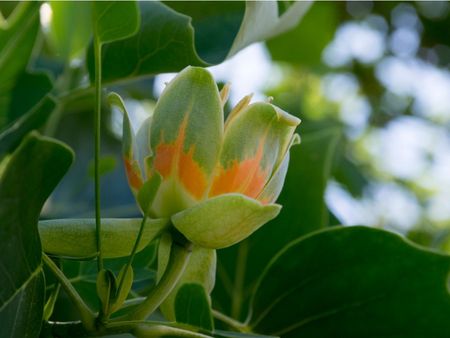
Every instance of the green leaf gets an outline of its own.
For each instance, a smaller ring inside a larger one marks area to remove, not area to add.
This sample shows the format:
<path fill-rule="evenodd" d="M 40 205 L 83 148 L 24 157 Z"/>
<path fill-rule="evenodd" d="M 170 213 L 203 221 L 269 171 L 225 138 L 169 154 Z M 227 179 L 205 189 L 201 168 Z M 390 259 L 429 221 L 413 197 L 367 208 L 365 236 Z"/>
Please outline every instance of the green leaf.
<path fill-rule="evenodd" d="M 107 269 L 103 269 L 98 272 L 96 284 L 97 294 L 100 300 L 101 304 L 101 309 L 103 314 L 108 314 L 109 312 L 110 304 L 115 296 L 116 290 L 117 285 L 115 276 L 114 276 L 113 272 Z"/>
<path fill-rule="evenodd" d="M 287 337 L 378 337 L 418 338 L 427 337 L 446 337 L 450 329 L 450 302 L 449 291 L 447 286 L 450 268 L 450 258 L 421 248 L 392 233 L 365 227 L 351 227 L 326 230 L 296 240 L 280 252 L 271 262 L 259 281 L 252 303 L 253 314 L 250 324 L 256 331 Z"/>
<path fill-rule="evenodd" d="M 189 65 L 196 66 L 206 66 L 219 63 L 232 56 L 252 43 L 263 40 L 281 33 L 294 27 L 309 7 L 309 2 L 299 2 L 294 4 L 278 18 L 277 2 L 247 2 L 244 17 L 242 3 L 222 3 L 204 2 L 184 4 L 183 2 L 169 2 L 165 4 L 153 1 L 139 3 L 141 15 L 141 26 L 137 34 L 130 38 L 105 45 L 103 49 L 102 62 L 103 81 L 109 83 L 131 78 L 162 73 L 179 71 Z M 94 80 L 94 72 L 93 47 L 88 50 L 88 67 L 91 80 Z"/>
<path fill-rule="evenodd" d="M 126 38 L 136 33 L 139 27 L 140 21 L 139 10 L 136 1 L 101 1 L 99 2 L 93 2 L 94 30 L 96 36 L 100 44 L 112 42 Z"/>
<path fill-rule="evenodd" d="M 86 48 L 92 35 L 91 22 L 91 2 L 65 1 L 51 1 L 49 4 L 52 10 L 52 19 L 50 25 L 49 37 L 55 51 L 56 55 L 67 61 L 80 55 Z"/>
<path fill-rule="evenodd" d="M 301 143 L 290 150 L 290 162 L 284 187 L 278 201 L 283 207 L 278 217 L 264 226 L 245 241 L 238 245 L 231 248 L 219 251 L 218 269 L 219 273 L 213 298 L 216 302 L 214 306 L 240 320 L 244 320 L 247 315 L 248 299 L 244 296 L 249 294 L 261 272 L 274 255 L 293 239 L 311 231 L 322 228 L 327 225 L 328 212 L 324 202 L 324 194 L 334 157 L 337 143 L 340 137 L 340 132 L 334 128 L 324 130 L 303 135 Z"/>
<path fill-rule="evenodd" d="M 120 289 L 118 289 L 111 305 L 111 311 L 112 313 L 116 311 L 121 308 L 127 297 L 132 287 L 133 281 L 133 277 L 134 275 L 132 266 L 127 267 L 127 265 L 124 265 L 118 274 L 117 281 L 123 280 L 121 279 L 124 278 L 124 281 Z"/>
<path fill-rule="evenodd" d="M 139 3 L 141 18 L 141 24 L 140 29 L 136 35 L 128 39 L 108 44 L 103 47 L 102 62 L 102 81 L 109 82 L 126 78 L 135 77 L 160 73 L 178 71 L 188 65 L 207 66 L 198 56 L 193 45 L 193 30 L 190 24 L 190 18 L 176 12 L 159 2 L 148 1 Z M 94 77 L 93 51 L 90 47 L 88 58 L 88 65 L 91 81 Z"/>
<path fill-rule="evenodd" d="M 16 81 L 16 77 L 23 72 L 27 65 L 34 45 L 39 28 L 39 2 L 21 2 L 15 8 L 7 20 L 0 22 L 0 127 L 7 122 L 7 113 L 10 106 L 11 96 L 10 92 L 14 86 Z"/>
<path fill-rule="evenodd" d="M 8 122 L 14 121 L 30 110 L 36 105 L 50 92 L 53 87 L 53 84 L 51 79 L 47 73 L 39 72 L 26 72 L 21 74 L 16 78 L 16 82 L 10 93 L 10 101 L 8 111 Z"/>
<path fill-rule="evenodd" d="M 44 124 L 55 107 L 56 105 L 55 101 L 49 97 L 47 95 L 34 107 L 12 124 L 8 126 L 0 132 L 0 158 L 6 153 L 14 150 L 20 143 L 25 135 L 34 129 L 38 128 Z"/>
<path fill-rule="evenodd" d="M 96 256 L 96 242 L 95 219 L 56 219 L 58 220 L 39 221 L 39 233 L 41 237 L 42 245 L 44 252 L 53 255 L 72 258 L 92 258 Z M 114 258 L 128 256 L 133 248 L 141 223 L 141 219 L 110 219 L 106 218 L 102 220 L 102 232 L 103 252 L 104 258 Z M 166 219 L 147 219 L 138 251 L 143 249 L 165 229 L 168 223 Z"/>
<path fill-rule="evenodd" d="M 192 18 L 191 24 L 194 31 L 194 38 L 195 48 L 201 59 L 210 64 L 216 64 L 225 60 L 233 42 L 235 37 L 238 32 L 244 15 L 245 7 L 245 1 L 216 1 L 212 2 L 198 1 L 166 1 L 163 3 L 176 11 Z"/>
<path fill-rule="evenodd" d="M 213 322 L 209 298 L 202 285 L 194 283 L 189 283 L 181 286 L 177 293 L 175 301 L 175 314 L 177 322 L 187 324 L 208 330 L 213 330 Z"/>
<path fill-rule="evenodd" d="M 280 206 L 275 204 L 267 205 L 263 205 L 257 201 L 240 194 L 226 194 L 211 198 L 188 209 L 182 211 L 172 216 L 171 220 L 175 227 L 185 236 L 195 244 L 205 248 L 217 249 L 230 246 L 246 238 L 264 224 L 277 216 L 281 208 Z"/>
<path fill-rule="evenodd" d="M 267 45 L 272 58 L 277 61 L 289 62 L 295 64 L 299 64 L 313 67 L 322 65 L 322 53 L 327 44 L 331 41 L 338 26 L 340 13 L 340 8 L 331 2 L 316 2 L 311 8 L 297 27 L 290 31 L 267 41 Z"/>
<path fill-rule="evenodd" d="M 38 337 L 41 326 L 45 296 L 45 284 L 42 271 L 41 254 L 41 246 L 37 229 L 37 224 L 40 211 L 45 201 L 68 169 L 73 159 L 73 153 L 63 144 L 32 134 L 26 138 L 24 142 L 12 156 L 0 180 L 0 256 L 4 258 L 0 262 L 0 324 L 2 335 L 9 337 Z"/>
<path fill-rule="evenodd" d="M 11 80 L 26 67 L 29 58 L 31 54 L 39 27 L 39 8 L 40 4 L 37 2 L 24 2 L 17 5 L 13 12 L 10 16 L 7 21 L 0 24 L 0 78 L 1 90 L 5 84 Z"/>

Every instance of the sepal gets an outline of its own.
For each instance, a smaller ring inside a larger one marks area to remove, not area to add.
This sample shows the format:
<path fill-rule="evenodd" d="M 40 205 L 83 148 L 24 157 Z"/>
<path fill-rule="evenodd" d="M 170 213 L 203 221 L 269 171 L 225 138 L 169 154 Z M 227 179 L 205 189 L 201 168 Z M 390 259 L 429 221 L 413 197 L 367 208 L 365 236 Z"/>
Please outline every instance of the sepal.
<path fill-rule="evenodd" d="M 183 285 L 193 283 L 201 285 L 204 289 L 210 302 L 209 295 L 213 290 L 215 283 L 216 269 L 217 259 L 215 250 L 194 246 L 192 252 L 191 256 L 184 272 L 177 284 L 165 301 L 160 306 L 161 311 L 167 320 L 172 321 L 176 321 L 175 310 L 175 302 L 178 292 Z M 171 235 L 167 233 L 161 237 L 158 250 L 158 261 L 157 280 L 160 280 L 167 266 L 172 243 Z"/>
<path fill-rule="evenodd" d="M 204 201 L 188 209 L 182 211 L 172 216 L 171 220 L 175 227 L 188 239 L 195 244 L 204 248 L 217 249 L 228 247 L 241 241 L 249 236 L 264 224 L 277 216 L 282 206 L 275 204 L 263 205 L 258 201 L 243 195 L 232 193 L 218 196 Z"/>

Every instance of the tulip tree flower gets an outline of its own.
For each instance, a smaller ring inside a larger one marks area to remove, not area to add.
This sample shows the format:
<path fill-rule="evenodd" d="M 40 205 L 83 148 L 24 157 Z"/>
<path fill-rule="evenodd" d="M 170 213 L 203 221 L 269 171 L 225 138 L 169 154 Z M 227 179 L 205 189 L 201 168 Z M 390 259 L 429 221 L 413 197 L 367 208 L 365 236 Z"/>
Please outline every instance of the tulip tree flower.
<path fill-rule="evenodd" d="M 298 142 L 299 138 L 294 132 L 300 120 L 268 102 L 250 103 L 250 96 L 244 97 L 231 112 L 225 122 L 223 109 L 226 99 L 226 90 L 220 94 L 211 74 L 203 68 L 187 67 L 174 78 L 166 87 L 158 101 L 153 115 L 144 122 L 135 137 L 125 110 L 124 118 L 123 153 L 128 182 L 142 209 L 153 217 L 169 218 L 175 227 L 189 240 L 199 246 L 212 249 L 228 247 L 246 238 L 260 227 L 278 215 L 281 206 L 274 203 L 281 191 L 288 167 L 290 146 Z"/>

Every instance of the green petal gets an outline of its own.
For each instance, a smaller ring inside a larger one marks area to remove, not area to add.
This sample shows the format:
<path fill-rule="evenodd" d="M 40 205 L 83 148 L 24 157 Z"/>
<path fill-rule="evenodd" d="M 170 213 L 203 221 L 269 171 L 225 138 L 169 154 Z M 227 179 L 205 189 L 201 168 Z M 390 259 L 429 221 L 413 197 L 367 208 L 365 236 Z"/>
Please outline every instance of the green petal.
<path fill-rule="evenodd" d="M 292 138 L 290 146 L 288 150 L 286 151 L 285 156 L 281 163 L 275 171 L 271 178 L 269 180 L 261 193 L 257 198 L 261 203 L 266 204 L 272 203 L 276 201 L 282 190 L 286 176 L 289 164 L 289 160 L 290 156 L 289 151 L 290 147 L 299 143 L 300 141 L 298 134 L 294 134 Z"/>
<path fill-rule="evenodd" d="M 246 238 L 264 224 L 277 216 L 282 206 L 276 204 L 264 205 L 257 201 L 240 194 L 227 194 L 212 198 L 174 215 L 171 219 L 175 227 L 186 237 L 195 244 L 205 248 L 216 249 L 228 247 Z"/>
<path fill-rule="evenodd" d="M 214 250 L 203 248 L 198 246 L 194 246 L 189 262 L 183 274 L 175 287 L 163 303 L 160 308 L 166 319 L 170 321 L 175 321 L 175 301 L 178 290 L 186 283 L 197 283 L 203 286 L 208 295 L 212 292 L 215 283 L 216 267 L 216 251 Z M 160 280 L 167 266 L 172 242 L 170 234 L 164 234 L 161 238 L 158 251 L 158 260 L 157 281 Z"/>
<path fill-rule="evenodd" d="M 214 177 L 209 196 L 215 196 L 227 193 L 238 192 L 255 199 L 261 192 L 272 175 L 273 171 L 279 166 L 284 158 L 293 134 L 300 120 L 269 103 L 255 103 L 247 106 L 249 98 L 245 97 L 238 105 L 227 121 L 220 161 Z"/>
<path fill-rule="evenodd" d="M 52 255 L 73 258 L 91 258 L 95 257 L 97 253 L 95 223 L 95 219 L 62 219 L 54 220 L 40 221 L 38 227 L 43 249 L 44 252 Z M 102 219 L 102 250 L 104 258 L 113 258 L 129 256 L 134 245 L 140 227 L 141 219 Z M 141 250 L 160 234 L 167 227 L 168 219 L 147 219 L 139 246 L 137 252 Z"/>
<path fill-rule="evenodd" d="M 110 105 L 118 108 L 123 114 L 123 123 L 122 146 L 122 154 L 129 185 L 133 193 L 136 195 L 143 183 L 142 173 L 138 158 L 139 158 L 137 146 L 135 138 L 135 134 L 132 128 L 127 110 L 121 97 L 116 92 L 111 92 L 108 96 L 108 101 Z"/>
<path fill-rule="evenodd" d="M 151 148 L 153 155 L 153 169 L 159 172 L 163 178 L 161 189 L 154 203 L 154 211 L 159 216 L 168 216 L 187 207 L 191 206 L 206 195 L 210 179 L 220 151 L 223 135 L 223 113 L 221 100 L 217 86 L 209 72 L 203 68 L 187 67 L 174 78 L 167 86 L 157 103 L 153 117 L 150 133 Z"/>
<path fill-rule="evenodd" d="M 289 156 L 290 158 L 289 152 L 287 152 L 285 158 L 280 165 L 268 182 L 261 193 L 258 195 L 257 199 L 263 204 L 269 204 L 275 202 L 282 190 L 285 179 L 287 173 L 289 162 Z"/>

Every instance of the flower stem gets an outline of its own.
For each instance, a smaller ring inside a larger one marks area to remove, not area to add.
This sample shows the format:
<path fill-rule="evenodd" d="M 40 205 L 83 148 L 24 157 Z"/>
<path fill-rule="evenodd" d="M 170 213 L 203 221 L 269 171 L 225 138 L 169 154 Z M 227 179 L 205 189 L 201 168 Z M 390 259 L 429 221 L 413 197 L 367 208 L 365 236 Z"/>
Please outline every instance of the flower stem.
<path fill-rule="evenodd" d="M 101 131 L 101 88 L 101 42 L 95 37 L 94 46 L 95 70 L 95 101 L 94 124 L 94 179 L 95 201 L 96 236 L 97 253 L 98 257 L 97 261 L 98 271 L 103 270 L 103 260 L 101 240 L 101 221 L 100 198 L 100 185 L 99 162 L 100 151 Z"/>
<path fill-rule="evenodd" d="M 131 319 L 142 320 L 146 318 L 156 310 L 167 297 L 173 289 L 183 273 L 189 260 L 192 250 L 192 244 L 189 242 L 182 244 L 174 241 L 172 245 L 171 251 L 167 267 L 160 281 L 150 292 L 147 297 L 134 311 L 129 314 L 128 318 Z"/>
<path fill-rule="evenodd" d="M 91 331 L 95 330 L 95 315 L 91 310 L 84 302 L 81 297 L 70 282 L 63 273 L 51 259 L 45 254 L 42 255 L 43 261 L 52 272 L 57 279 L 60 283 L 62 287 L 77 309 L 79 311 L 83 325 L 87 330 Z"/>
<path fill-rule="evenodd" d="M 237 331 L 244 333 L 250 332 L 250 331 L 249 327 L 245 324 L 230 317 L 218 311 L 213 309 L 212 312 L 213 317 L 221 321 Z"/>

